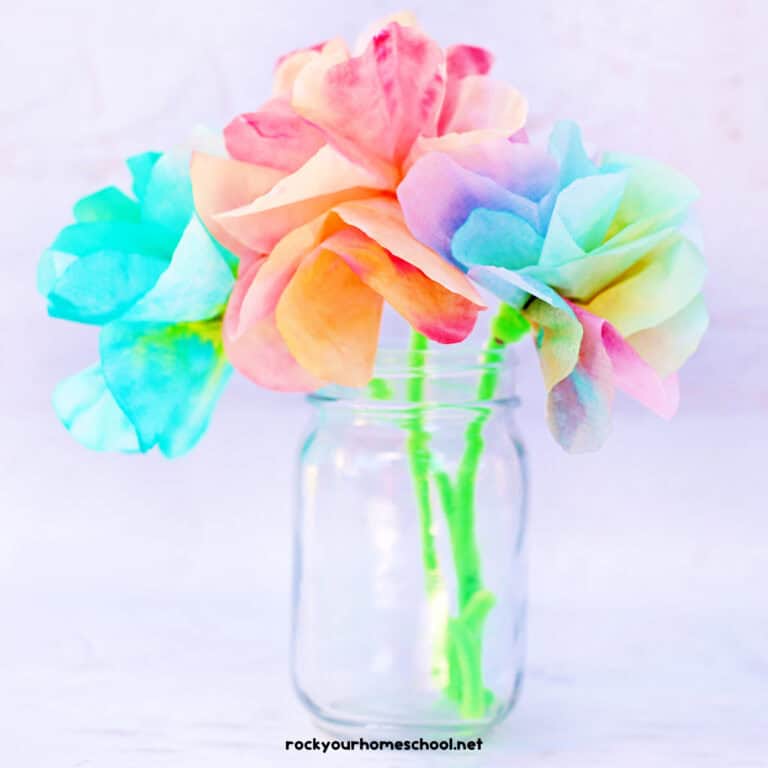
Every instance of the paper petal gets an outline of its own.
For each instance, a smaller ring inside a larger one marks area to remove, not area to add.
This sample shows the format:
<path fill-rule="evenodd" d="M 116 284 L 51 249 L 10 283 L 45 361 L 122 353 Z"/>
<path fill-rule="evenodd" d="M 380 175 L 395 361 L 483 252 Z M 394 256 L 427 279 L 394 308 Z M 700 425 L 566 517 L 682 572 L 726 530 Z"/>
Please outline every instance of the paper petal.
<path fill-rule="evenodd" d="M 610 425 L 610 414 L 614 388 L 619 388 L 662 417 L 669 418 L 676 412 L 679 399 L 677 379 L 674 375 L 663 378 L 649 365 L 640 356 L 611 324 L 575 305 L 571 306 L 583 329 L 578 362 L 571 374 L 551 389 L 548 407 L 551 428 L 558 442 L 569 451 L 577 452 L 599 449 L 607 436 Z"/>
<path fill-rule="evenodd" d="M 141 449 L 145 451 L 156 445 L 168 457 L 179 456 L 191 449 L 206 429 L 214 406 L 231 372 L 231 368 L 223 356 L 220 322 L 210 322 L 168 325 L 169 324 L 116 322 L 105 326 L 100 335 L 101 365 L 105 380 L 117 403 L 136 428 Z"/>
<path fill-rule="evenodd" d="M 606 319 L 623 335 L 627 336 L 658 325 L 682 310 L 698 295 L 703 285 L 706 269 L 702 254 L 691 242 L 680 237 L 674 237 L 666 240 L 652 250 L 593 299 L 587 306 L 588 311 Z"/>
<path fill-rule="evenodd" d="M 455 259 L 467 267 L 479 265 L 502 267 L 508 270 L 518 270 L 537 262 L 542 248 L 543 239 L 523 217 L 507 211 L 494 211 L 483 208 L 475 208 L 464 224 L 459 228 L 452 240 L 451 249 Z"/>
<path fill-rule="evenodd" d="M 298 169 L 326 143 L 323 133 L 293 110 L 288 102 L 275 98 L 256 112 L 238 115 L 225 129 L 224 134 L 228 152 L 233 159 L 278 169 L 290 173 Z"/>
<path fill-rule="evenodd" d="M 222 246 L 241 257 L 247 257 L 255 255 L 259 252 L 247 246 L 222 226 L 217 217 L 218 214 L 241 207 L 267 192 L 283 177 L 284 173 L 273 168 L 268 168 L 201 153 L 193 153 L 190 172 L 192 181 L 196 210 L 209 231 Z"/>
<path fill-rule="evenodd" d="M 321 246 L 339 255 L 353 270 L 363 282 L 379 294 L 417 330 L 429 338 L 442 343 L 453 343 L 461 341 L 472 331 L 477 317 L 478 307 L 463 297 L 448 290 L 438 283 L 427 278 L 424 273 L 407 262 L 391 255 L 380 246 L 357 229 L 347 228 L 325 240 Z"/>
<path fill-rule="evenodd" d="M 345 41 L 340 38 L 335 38 L 306 48 L 293 51 L 279 58 L 276 64 L 273 82 L 273 96 L 290 100 L 293 92 L 294 82 L 308 64 L 322 58 L 325 67 L 329 67 L 336 63 L 349 60 L 349 53 Z"/>
<path fill-rule="evenodd" d="M 648 362 L 661 376 L 667 376 L 677 371 L 696 350 L 708 326 L 708 316 L 703 297 L 698 295 L 685 307 L 661 324 L 633 334 L 627 338 L 628 342 L 642 358 Z"/>
<path fill-rule="evenodd" d="M 312 252 L 323 238 L 326 223 L 322 217 L 293 230 L 280 240 L 267 258 L 260 263 L 257 271 L 246 270 L 248 285 L 247 289 L 238 291 L 238 309 L 236 314 L 230 312 L 228 325 L 230 337 L 235 338 L 246 331 L 251 325 L 274 313 L 281 295 L 298 268 L 302 260 Z M 239 289 L 243 279 L 242 272 L 238 279 Z"/>
<path fill-rule="evenodd" d="M 141 212 L 139 204 L 116 187 L 112 186 L 98 191 L 78 201 L 74 207 L 74 216 L 77 221 L 83 223 L 108 220 L 129 221 L 138 222 L 141 216 Z"/>
<path fill-rule="evenodd" d="M 450 118 L 444 123 L 442 133 L 459 133 L 467 131 L 492 128 L 502 130 L 508 135 L 512 135 L 524 126 L 527 116 L 527 102 L 520 92 L 512 87 L 483 75 L 468 75 L 456 85 L 455 100 Z"/>
<path fill-rule="evenodd" d="M 513 306 L 521 307 L 524 316 L 533 326 L 545 386 L 549 390 L 571 373 L 578 360 L 582 329 L 570 304 L 546 285 L 522 273 L 491 267 L 473 267 L 469 273 L 472 278 L 489 289 L 503 301 Z M 529 302 L 530 296 L 539 299 Z"/>
<path fill-rule="evenodd" d="M 378 197 L 366 200 L 350 202 L 338 205 L 333 209 L 345 222 L 359 229 L 397 257 L 417 268 L 427 276 L 452 292 L 462 296 L 480 309 L 485 309 L 485 304 L 475 288 L 460 270 L 414 238 L 406 226 L 401 209 L 396 200 L 390 198 Z"/>
<path fill-rule="evenodd" d="M 85 323 L 104 324 L 118 317 L 149 291 L 168 265 L 167 259 L 139 253 L 123 253 L 115 251 L 99 251 L 78 258 L 55 250 L 49 250 L 43 254 L 38 267 L 38 284 L 48 301 L 48 311 L 51 316 Z"/>
<path fill-rule="evenodd" d="M 555 233 L 565 231 L 580 250 L 576 255 L 577 259 L 584 252 L 592 251 L 601 245 L 620 205 L 627 183 L 627 175 L 620 173 L 598 175 L 576 180 L 561 192 L 554 207 L 546 242 L 541 255 L 541 264 L 546 265 L 558 265 L 574 258 L 572 248 L 563 249 L 559 238 L 554 237 Z M 562 229 L 554 225 L 562 224 Z"/>
<path fill-rule="evenodd" d="M 100 366 L 97 364 L 60 382 L 53 395 L 53 403 L 58 417 L 73 437 L 87 448 L 100 451 L 136 452 L 140 450 L 138 438 L 131 422 L 115 401 L 106 385 Z"/>
<path fill-rule="evenodd" d="M 148 152 L 129 157 L 126 162 L 133 179 L 133 183 L 132 187 L 135 197 L 140 200 L 145 196 L 151 173 L 155 164 L 162 155 L 162 153 L 156 152 Z"/>
<path fill-rule="evenodd" d="M 632 225 L 648 220 L 660 220 L 660 226 L 671 223 L 675 216 L 685 213 L 698 196 L 698 189 L 688 178 L 671 168 L 647 159 L 613 153 L 608 153 L 604 156 L 601 168 L 602 173 L 618 171 L 626 172 L 628 179 L 628 184 L 609 233 L 609 237 Z"/>
<path fill-rule="evenodd" d="M 144 194 L 140 201 L 143 221 L 154 223 L 165 228 L 176 238 L 180 237 L 194 211 L 192 188 L 189 174 L 190 152 L 184 149 L 164 153 L 152 166 Z"/>
<path fill-rule="evenodd" d="M 444 92 L 443 53 L 435 43 L 418 30 L 393 23 L 377 34 L 361 56 L 333 65 L 319 58 L 307 64 L 296 79 L 293 89 L 293 106 L 303 116 L 326 131 L 330 141 L 355 162 L 365 163 L 376 157 L 385 165 L 398 166 L 405 160 L 416 137 L 435 134 Z"/>
<path fill-rule="evenodd" d="M 371 378 L 377 346 L 382 307 L 382 298 L 361 281 L 344 261 L 329 251 L 318 249 L 313 255 L 304 260 L 282 295 L 277 308 L 277 326 L 289 350 L 302 367 L 319 379 L 347 386 L 364 386 Z"/>
<path fill-rule="evenodd" d="M 269 192 L 258 197 L 248 204 L 218 215 L 215 219 L 231 236 L 256 252 L 269 252 L 280 239 L 293 229 L 309 222 L 339 203 L 376 194 L 376 190 L 387 188 L 387 182 L 369 172 L 361 166 L 351 162 L 330 147 L 325 146 L 298 171 L 280 180 Z"/>
<path fill-rule="evenodd" d="M 274 390 L 302 392 L 311 391 L 321 386 L 323 382 L 315 378 L 298 364 L 287 348 L 277 328 L 274 309 L 276 303 L 256 319 L 251 319 L 246 323 L 241 323 L 241 311 L 243 300 L 250 291 L 254 279 L 266 263 L 266 259 L 255 259 L 241 265 L 241 271 L 227 307 L 223 328 L 224 346 L 229 360 L 235 368 L 257 384 Z"/>
<path fill-rule="evenodd" d="M 430 153 L 416 162 L 398 188 L 397 193 L 407 225 L 416 238 L 426 245 L 444 255 L 462 261 L 461 256 L 451 251 L 451 242 L 457 230 L 462 227 L 476 208 L 519 211 L 522 216 L 535 221 L 537 217 L 537 208 L 535 204 L 514 195 L 493 180 L 465 168 L 450 157 L 441 153 Z M 440 195 L 426 194 L 426 190 L 439 189 Z M 484 238 L 483 247 L 490 242 Z M 542 246 L 540 241 L 536 259 Z"/>
<path fill-rule="evenodd" d="M 610 358 L 603 345 L 601 334 L 589 326 L 585 330 L 580 344 L 578 359 L 571 373 L 551 389 L 548 396 L 547 410 L 550 429 L 557 442 L 568 451 L 574 453 L 598 450 L 603 445 L 610 431 L 614 390 L 613 371 Z"/>
<path fill-rule="evenodd" d="M 190 322 L 210 319 L 221 315 L 235 281 L 231 268 L 197 216 L 193 216 L 183 234 L 175 250 L 170 264 L 151 289 L 123 315 L 122 320 L 162 322 Z"/>
<path fill-rule="evenodd" d="M 473 46 L 463 45 L 457 45 L 447 48 L 446 53 L 446 89 L 438 125 L 438 133 L 444 133 L 454 114 L 461 80 L 469 75 L 485 75 L 490 71 L 493 61 L 493 55 L 485 49 Z"/>
<path fill-rule="evenodd" d="M 596 166 L 588 156 L 583 146 L 580 129 L 575 123 L 567 121 L 558 121 L 553 128 L 549 142 L 549 151 L 557 161 L 560 168 L 560 177 L 556 192 L 566 187 L 575 180 L 593 175 L 598 172 Z"/>

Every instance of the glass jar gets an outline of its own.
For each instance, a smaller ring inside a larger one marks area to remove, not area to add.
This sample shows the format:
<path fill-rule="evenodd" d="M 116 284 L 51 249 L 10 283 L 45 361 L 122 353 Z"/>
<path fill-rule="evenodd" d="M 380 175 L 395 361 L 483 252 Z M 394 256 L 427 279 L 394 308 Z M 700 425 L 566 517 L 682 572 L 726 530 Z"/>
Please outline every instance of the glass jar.
<path fill-rule="evenodd" d="M 374 378 L 366 390 L 330 387 L 310 396 L 316 419 L 301 452 L 295 542 L 292 668 L 296 693 L 321 727 L 338 734 L 379 735 L 478 734 L 506 717 L 518 697 L 523 674 L 526 603 L 525 557 L 526 483 L 524 451 L 513 420 L 515 399 L 511 364 L 500 350 L 471 353 L 443 346 L 437 350 L 380 353 Z"/>

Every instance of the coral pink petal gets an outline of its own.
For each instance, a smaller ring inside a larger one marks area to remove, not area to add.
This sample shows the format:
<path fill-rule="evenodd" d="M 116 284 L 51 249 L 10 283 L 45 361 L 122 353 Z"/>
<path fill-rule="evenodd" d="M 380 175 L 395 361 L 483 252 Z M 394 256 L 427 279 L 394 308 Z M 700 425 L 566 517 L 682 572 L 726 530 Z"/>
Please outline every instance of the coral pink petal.
<path fill-rule="evenodd" d="M 490 71 L 493 61 L 493 55 L 485 49 L 466 45 L 457 45 L 446 49 L 446 71 L 447 75 L 445 95 L 439 119 L 438 130 L 441 134 L 445 132 L 445 126 L 450 122 L 455 110 L 460 80 L 469 75 L 485 75 Z"/>
<path fill-rule="evenodd" d="M 310 63 L 320 58 L 324 58 L 335 63 L 348 59 L 349 55 L 345 42 L 339 37 L 326 42 L 291 52 L 279 58 L 276 63 L 273 79 L 273 93 L 276 97 L 290 99 L 292 94 L 294 82 L 303 69 Z"/>
<path fill-rule="evenodd" d="M 329 140 L 351 158 L 359 162 L 377 161 L 398 169 L 418 135 L 435 135 L 445 87 L 443 53 L 437 44 L 418 30 L 392 23 L 375 36 L 362 55 L 332 66 L 320 60 L 311 61 L 301 72 L 294 83 L 292 104 L 298 112 L 327 132 Z"/>
<path fill-rule="evenodd" d="M 524 126 L 527 115 L 527 102 L 520 92 L 510 86 L 485 76 L 469 75 L 459 81 L 456 87 L 454 110 L 442 127 L 442 133 L 464 132 L 485 129 L 500 129 L 506 131 L 508 135 L 513 135 Z"/>
<path fill-rule="evenodd" d="M 242 242 L 255 251 L 269 252 L 282 237 L 292 230 L 307 223 L 339 203 L 369 196 L 388 186 L 388 182 L 347 159 L 330 146 L 324 146 L 296 172 L 284 178 L 267 193 L 260 196 L 248 204 L 217 216 L 217 223 L 234 238 Z"/>
<path fill-rule="evenodd" d="M 236 208 L 253 199 L 268 192 L 285 174 L 275 169 L 258 166 L 195 152 L 192 157 L 190 171 L 196 210 L 208 229 L 220 244 L 242 258 L 264 250 L 251 247 L 220 225 L 216 217 L 221 212 Z"/>
<path fill-rule="evenodd" d="M 339 255 L 363 282 L 379 294 L 416 329 L 430 338 L 441 343 L 453 343 L 461 341 L 471 332 L 475 324 L 478 312 L 478 306 L 427 277 L 424 273 L 407 262 L 393 256 L 359 230 L 348 226 L 323 241 L 322 247 Z"/>
<path fill-rule="evenodd" d="M 274 311 L 282 293 L 303 259 L 313 251 L 322 237 L 325 225 L 323 217 L 294 230 L 280 240 L 271 252 L 257 274 L 251 279 L 247 292 L 243 298 L 237 325 L 232 327 L 231 332 L 234 336 L 246 332 L 249 327 Z"/>
<path fill-rule="evenodd" d="M 273 99 L 256 112 L 239 115 L 223 130 L 227 149 L 232 158 L 259 165 L 272 167 L 290 173 L 298 169 L 326 143 L 322 131 L 294 112 L 287 100 Z"/>
<path fill-rule="evenodd" d="M 323 384 L 299 365 L 288 350 L 276 326 L 274 310 L 249 326 L 245 333 L 233 334 L 233 329 L 239 325 L 239 315 L 243 299 L 247 294 L 254 279 L 265 264 L 265 260 L 251 259 L 247 264 L 241 264 L 241 272 L 229 302 L 223 323 L 223 337 L 225 350 L 229 360 L 234 367 L 257 384 L 271 389 L 285 391 L 312 391 Z"/>
<path fill-rule="evenodd" d="M 484 309 L 485 305 L 475 287 L 462 272 L 437 253 L 415 239 L 406 226 L 401 208 L 394 198 L 380 196 L 366 200 L 346 203 L 338 205 L 333 209 L 346 223 L 359 229 L 395 256 L 417 268 L 427 276 L 452 292 L 463 297 L 480 309 Z"/>

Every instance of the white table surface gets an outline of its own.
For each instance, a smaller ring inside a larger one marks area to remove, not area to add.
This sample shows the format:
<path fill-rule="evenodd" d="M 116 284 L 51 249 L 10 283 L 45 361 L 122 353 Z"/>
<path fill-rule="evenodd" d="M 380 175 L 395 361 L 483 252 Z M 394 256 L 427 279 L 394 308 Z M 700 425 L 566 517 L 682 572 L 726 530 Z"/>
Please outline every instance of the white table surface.
<path fill-rule="evenodd" d="M 667 426 L 634 408 L 625 408 L 608 448 L 597 456 L 567 457 L 552 445 L 531 402 L 520 417 L 532 452 L 531 602 L 528 675 L 519 708 L 487 741 L 482 753 L 424 753 L 417 755 L 288 755 L 284 741 L 319 735 L 291 693 L 287 662 L 291 459 L 309 413 L 296 398 L 266 397 L 251 403 L 251 390 L 238 383 L 223 405 L 208 439 L 185 460 L 94 456 L 72 447 L 63 431 L 36 449 L 36 462 L 23 460 L 25 446 L 5 447 L 2 529 L 0 598 L 0 763 L 17 768 L 233 768 L 316 762 L 323 765 L 470 765 L 580 768 L 764 766 L 768 764 L 768 623 L 764 590 L 768 580 L 765 507 L 750 484 L 765 461 L 761 425 L 749 412 L 725 418 L 686 412 Z M 48 433 L 49 411 L 26 420 L 30 449 L 36 433 Z M 249 429 L 266 439 L 243 443 Z M 51 488 L 62 489 L 58 505 Z M 213 461 L 224 450 L 228 461 Z"/>

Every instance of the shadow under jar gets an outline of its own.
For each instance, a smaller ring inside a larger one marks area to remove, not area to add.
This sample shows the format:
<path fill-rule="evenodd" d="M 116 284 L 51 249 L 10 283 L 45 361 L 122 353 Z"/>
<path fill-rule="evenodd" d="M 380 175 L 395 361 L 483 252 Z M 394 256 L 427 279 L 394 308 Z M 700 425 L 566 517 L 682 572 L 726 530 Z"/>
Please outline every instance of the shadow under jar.
<path fill-rule="evenodd" d="M 524 661 L 526 594 L 525 552 L 526 480 L 523 448 L 512 417 L 516 405 L 511 364 L 500 349 L 470 352 L 444 347 L 379 354 L 374 378 L 366 389 L 326 388 L 310 396 L 316 419 L 301 452 L 295 540 L 292 670 L 297 694 L 320 726 L 334 733 L 371 736 L 478 735 L 503 719 L 513 707 L 521 687 Z"/>

